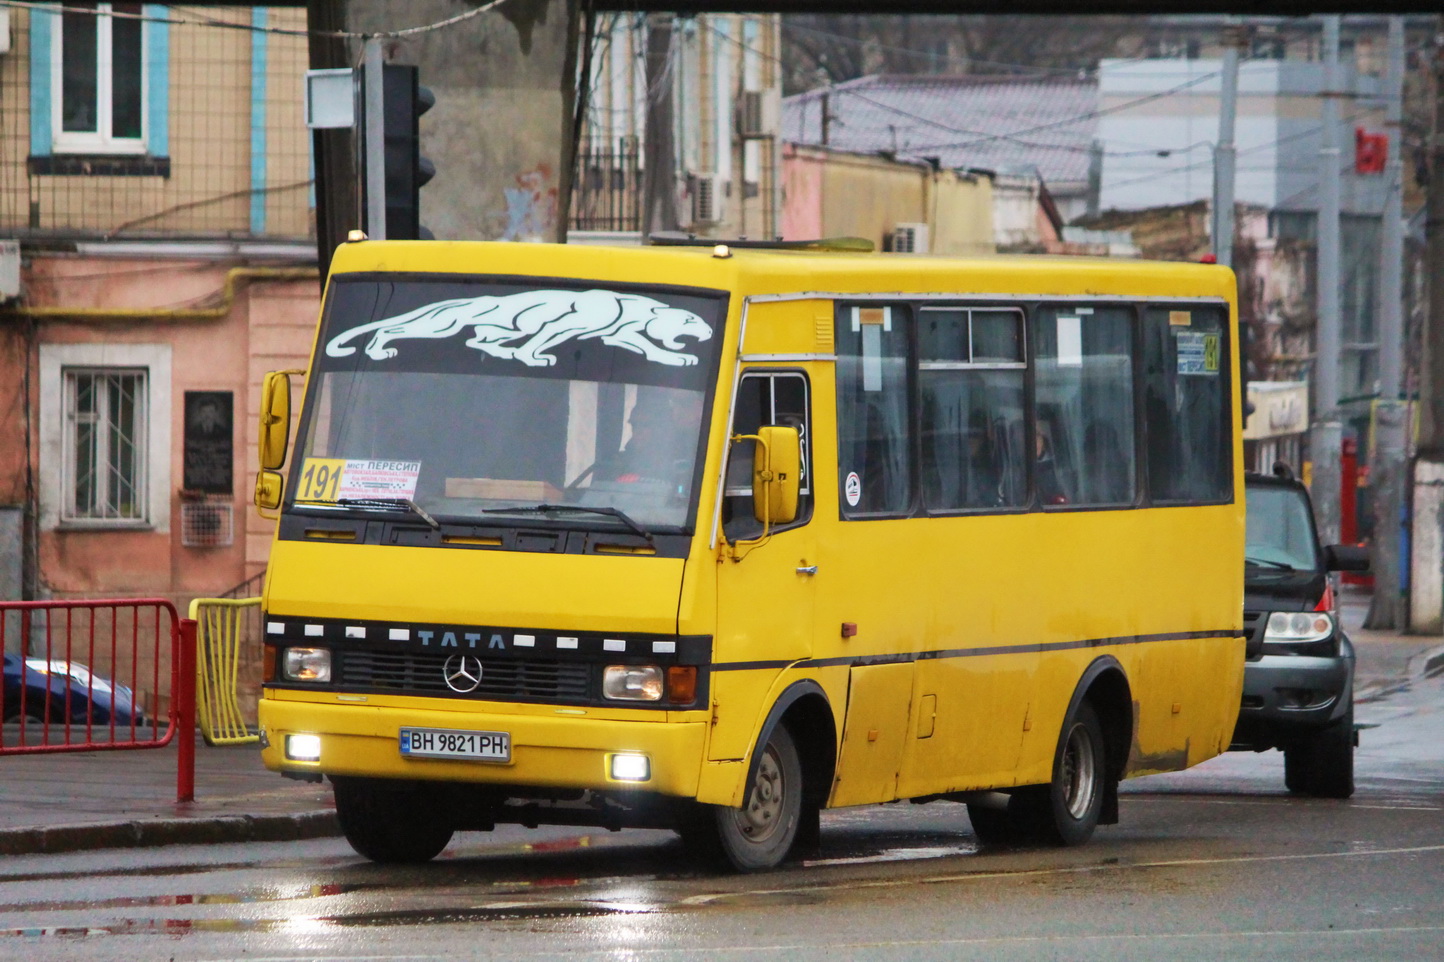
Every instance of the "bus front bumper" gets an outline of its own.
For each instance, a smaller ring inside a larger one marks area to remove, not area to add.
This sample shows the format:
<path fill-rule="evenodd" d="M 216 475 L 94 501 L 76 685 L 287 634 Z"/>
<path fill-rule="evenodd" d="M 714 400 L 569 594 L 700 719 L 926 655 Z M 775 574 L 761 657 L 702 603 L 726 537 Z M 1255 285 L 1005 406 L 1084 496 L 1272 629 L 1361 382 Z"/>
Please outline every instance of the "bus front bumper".
<path fill-rule="evenodd" d="M 339 775 L 604 791 L 639 790 L 679 797 L 696 797 L 707 728 L 705 722 L 642 721 L 479 711 L 463 713 L 425 709 L 331 704 L 263 698 L 259 706 L 263 761 L 270 770 L 299 775 Z M 510 761 L 496 762 L 403 756 L 398 735 L 403 727 L 452 731 L 506 732 L 510 740 Z M 612 778 L 612 757 L 619 754 L 646 756 L 650 775 L 644 781 Z M 318 735 L 320 756 L 314 761 L 301 761 L 285 757 L 288 735 Z"/>

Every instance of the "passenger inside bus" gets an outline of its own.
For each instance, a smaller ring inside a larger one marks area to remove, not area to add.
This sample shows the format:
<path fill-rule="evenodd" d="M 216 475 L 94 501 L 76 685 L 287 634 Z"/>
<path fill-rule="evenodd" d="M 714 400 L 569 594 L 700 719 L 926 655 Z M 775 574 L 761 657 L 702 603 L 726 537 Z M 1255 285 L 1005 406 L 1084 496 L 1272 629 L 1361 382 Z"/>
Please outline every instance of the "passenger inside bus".
<path fill-rule="evenodd" d="M 1068 503 L 1068 499 L 1060 478 L 1051 438 L 1041 425 L 1035 433 L 1035 481 L 1039 503 L 1046 505 L 1059 505 Z"/>

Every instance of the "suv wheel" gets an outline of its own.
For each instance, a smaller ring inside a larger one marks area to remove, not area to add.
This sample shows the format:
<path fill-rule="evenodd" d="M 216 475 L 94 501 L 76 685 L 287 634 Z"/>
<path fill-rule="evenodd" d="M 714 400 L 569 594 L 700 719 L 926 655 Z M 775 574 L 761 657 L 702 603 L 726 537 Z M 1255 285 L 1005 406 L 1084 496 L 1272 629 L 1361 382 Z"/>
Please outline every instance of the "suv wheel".
<path fill-rule="evenodd" d="M 1354 792 L 1353 765 L 1354 737 L 1354 712 L 1351 704 L 1344 716 L 1320 731 L 1308 740 L 1285 750 L 1285 783 L 1290 792 L 1328 798 L 1350 798 Z"/>

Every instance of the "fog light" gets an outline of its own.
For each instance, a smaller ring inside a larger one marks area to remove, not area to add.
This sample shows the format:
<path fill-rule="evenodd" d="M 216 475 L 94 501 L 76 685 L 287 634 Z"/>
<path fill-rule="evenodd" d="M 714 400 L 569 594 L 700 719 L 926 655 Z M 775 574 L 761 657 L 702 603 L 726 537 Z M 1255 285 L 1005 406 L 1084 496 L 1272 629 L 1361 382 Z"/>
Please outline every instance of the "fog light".
<path fill-rule="evenodd" d="M 327 648 L 294 647 L 285 649 L 282 661 L 282 675 L 285 680 L 307 682 L 329 682 L 331 678 L 331 653 Z"/>
<path fill-rule="evenodd" d="M 611 778 L 620 781 L 647 781 L 650 777 L 650 762 L 648 756 L 637 754 L 616 754 L 611 756 Z"/>
<path fill-rule="evenodd" d="M 291 734 L 286 736 L 285 743 L 285 754 L 288 760 L 315 762 L 319 760 L 321 748 L 321 741 L 320 736 L 313 734 Z"/>

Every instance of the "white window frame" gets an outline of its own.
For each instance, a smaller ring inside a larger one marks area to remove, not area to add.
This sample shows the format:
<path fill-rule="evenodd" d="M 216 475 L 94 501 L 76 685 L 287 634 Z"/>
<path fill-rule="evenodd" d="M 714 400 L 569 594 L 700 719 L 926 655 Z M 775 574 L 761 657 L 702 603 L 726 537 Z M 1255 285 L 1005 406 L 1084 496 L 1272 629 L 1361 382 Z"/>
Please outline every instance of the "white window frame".
<path fill-rule="evenodd" d="M 140 529 L 164 533 L 170 530 L 171 421 L 171 346 L 163 344 L 41 344 L 40 349 L 40 433 L 41 529 L 95 530 Z M 145 445 L 137 466 L 144 480 L 143 512 L 140 518 L 109 518 L 69 517 L 69 506 L 74 500 L 73 480 L 67 467 L 73 459 L 72 434 L 68 427 L 67 374 L 71 370 L 107 373 L 144 372 L 146 385 L 143 426 L 139 432 Z"/>
<path fill-rule="evenodd" d="M 144 155 L 147 151 L 146 132 L 149 128 L 149 71 L 147 67 L 151 54 L 145 31 L 142 31 L 140 72 L 141 136 L 137 138 L 114 137 L 111 133 L 113 95 L 112 84 L 113 48 L 112 26 L 115 20 L 110 16 L 97 14 L 96 18 L 97 68 L 96 133 L 64 131 L 64 82 L 63 69 L 66 57 L 63 18 L 58 15 L 55 20 L 51 82 L 52 146 L 53 153 L 78 153 L 130 155 Z M 99 3 L 100 14 L 108 14 L 112 7 L 111 3 Z"/>

